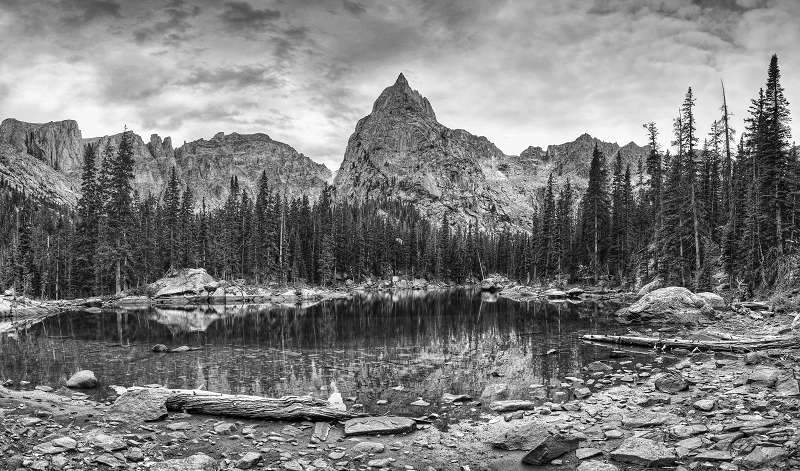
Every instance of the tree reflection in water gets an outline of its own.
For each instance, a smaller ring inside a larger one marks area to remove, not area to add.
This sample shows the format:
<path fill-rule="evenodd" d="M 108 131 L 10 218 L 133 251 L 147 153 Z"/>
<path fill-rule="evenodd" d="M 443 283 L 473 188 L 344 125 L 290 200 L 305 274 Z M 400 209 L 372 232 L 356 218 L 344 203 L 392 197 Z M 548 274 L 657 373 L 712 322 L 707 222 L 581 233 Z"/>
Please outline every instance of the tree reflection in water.
<path fill-rule="evenodd" d="M 57 386 L 78 369 L 93 369 L 103 385 L 140 385 L 156 383 L 171 387 L 202 388 L 214 391 L 274 396 L 309 393 L 326 398 L 333 380 L 345 397 L 352 396 L 369 411 L 420 414 L 422 410 L 406 406 L 418 397 L 426 398 L 433 410 L 444 391 L 478 396 L 488 382 L 508 382 L 512 398 L 530 398 L 530 384 L 558 385 L 561 378 L 577 373 L 582 364 L 607 356 L 610 351 L 582 344 L 577 338 L 584 333 L 617 329 L 607 320 L 617 307 L 591 303 L 519 303 L 501 298 L 488 298 L 476 292 L 459 290 L 448 292 L 374 293 L 307 306 L 208 306 L 193 309 L 159 308 L 107 311 L 101 313 L 67 312 L 48 319 L 13 338 L 0 338 L 0 378 Z M 156 344 L 202 346 L 198 351 L 175 354 L 152 354 L 151 347 Z M 376 406 L 377 399 L 388 399 L 387 406 Z M 95 394 L 101 397 L 110 391 L 103 388 Z"/>

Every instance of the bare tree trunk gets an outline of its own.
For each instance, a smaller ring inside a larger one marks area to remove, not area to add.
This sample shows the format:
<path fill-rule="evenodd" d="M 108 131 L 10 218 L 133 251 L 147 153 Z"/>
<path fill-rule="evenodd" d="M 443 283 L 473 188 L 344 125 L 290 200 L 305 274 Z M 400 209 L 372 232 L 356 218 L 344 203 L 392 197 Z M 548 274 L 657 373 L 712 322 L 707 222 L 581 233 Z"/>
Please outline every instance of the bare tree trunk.
<path fill-rule="evenodd" d="M 695 248 L 695 267 L 696 271 L 695 280 L 695 290 L 699 289 L 701 270 L 701 256 L 699 232 L 699 226 L 697 206 L 695 191 L 695 186 L 693 181 L 690 181 L 691 189 L 691 199 L 693 218 L 693 224 Z"/>
<path fill-rule="evenodd" d="M 122 290 L 121 287 L 121 264 L 119 259 L 117 259 L 115 265 L 115 282 L 116 294 L 120 294 Z"/>

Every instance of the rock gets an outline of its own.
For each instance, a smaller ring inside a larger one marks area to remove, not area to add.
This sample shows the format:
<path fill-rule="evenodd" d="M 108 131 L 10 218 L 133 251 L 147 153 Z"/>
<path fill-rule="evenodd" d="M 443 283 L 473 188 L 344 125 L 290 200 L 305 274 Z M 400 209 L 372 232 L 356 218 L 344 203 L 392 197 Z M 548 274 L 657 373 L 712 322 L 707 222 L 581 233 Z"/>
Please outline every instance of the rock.
<path fill-rule="evenodd" d="M 717 450 L 711 450 L 700 453 L 694 457 L 698 460 L 711 461 L 729 461 L 733 459 L 733 457 L 729 451 Z"/>
<path fill-rule="evenodd" d="M 461 394 L 455 395 L 457 394 L 444 393 L 442 397 L 442 402 L 448 403 L 463 402 L 471 401 L 472 399 L 469 395 Z"/>
<path fill-rule="evenodd" d="M 148 291 L 155 298 L 163 297 L 189 295 L 197 295 L 205 290 L 205 285 L 215 282 L 214 278 L 209 275 L 203 268 L 186 268 L 182 269 L 171 270 L 165 277 L 154 282 L 147 287 Z"/>
<path fill-rule="evenodd" d="M 681 373 L 675 370 L 667 370 L 666 372 L 660 373 L 654 377 L 655 388 L 664 393 L 674 394 L 688 389 L 688 383 L 682 375 Z"/>
<path fill-rule="evenodd" d="M 409 404 L 412 406 L 421 407 L 426 407 L 430 406 L 430 403 L 426 401 L 421 398 L 418 398 L 417 400 Z"/>
<path fill-rule="evenodd" d="M 248 452 L 238 460 L 236 464 L 236 468 L 241 469 L 250 469 L 255 466 L 262 458 L 262 454 L 255 452 Z"/>
<path fill-rule="evenodd" d="M 100 430 L 95 430 L 88 433 L 87 436 L 89 443 L 108 452 L 113 452 L 125 449 L 128 446 L 121 436 L 113 434 L 107 434 Z"/>
<path fill-rule="evenodd" d="M 758 367 L 747 377 L 747 383 L 752 383 L 763 386 L 774 387 L 781 374 L 781 371 L 775 368 L 767 367 Z"/>
<path fill-rule="evenodd" d="M 595 460 L 595 461 L 582 462 L 576 469 L 576 471 L 619 471 L 618 467 L 614 465 Z"/>
<path fill-rule="evenodd" d="M 219 471 L 218 463 L 214 459 L 204 453 L 199 453 L 185 458 L 178 458 L 156 463 L 149 469 L 152 471 Z"/>
<path fill-rule="evenodd" d="M 697 292 L 697 296 L 701 298 L 711 307 L 716 310 L 723 310 L 728 307 L 723 298 L 719 295 L 715 293 L 709 292 Z"/>
<path fill-rule="evenodd" d="M 692 404 L 694 408 L 701 411 L 708 412 L 714 409 L 716 402 L 711 399 L 704 399 L 696 401 Z"/>
<path fill-rule="evenodd" d="M 381 453 L 385 451 L 385 447 L 382 443 L 365 441 L 366 442 L 360 442 L 356 444 L 349 450 L 349 454 L 352 456 L 363 454 L 374 454 Z"/>
<path fill-rule="evenodd" d="M 754 469 L 759 468 L 772 462 L 784 458 L 788 455 L 787 451 L 780 447 L 762 446 L 756 446 L 752 451 L 740 460 L 740 464 L 747 469 Z"/>
<path fill-rule="evenodd" d="M 659 426 L 676 424 L 680 422 L 680 418 L 675 414 L 663 412 L 652 412 L 643 410 L 624 414 L 622 420 L 623 425 L 633 428 Z"/>
<path fill-rule="evenodd" d="M 93 458 L 94 462 L 113 468 L 119 468 L 124 466 L 123 462 L 118 459 L 112 455 L 106 453 Z"/>
<path fill-rule="evenodd" d="M 331 427 L 330 423 L 324 422 L 316 422 L 314 426 L 314 430 L 312 436 L 312 437 L 321 442 L 325 442 L 327 440 Z"/>
<path fill-rule="evenodd" d="M 77 441 L 70 437 L 59 437 L 52 440 L 52 444 L 63 449 L 68 450 L 73 450 L 77 448 Z"/>
<path fill-rule="evenodd" d="M 610 429 L 612 430 L 608 430 L 604 431 L 604 437 L 608 439 L 616 439 L 621 438 L 625 435 L 624 434 L 621 430 L 615 429 Z"/>
<path fill-rule="evenodd" d="M 516 420 L 509 422 L 501 421 L 489 424 L 484 432 L 485 434 L 483 441 L 497 448 L 507 450 L 522 450 L 529 451 L 534 449 L 541 444 L 551 435 L 549 427 L 535 419 L 527 419 L 525 420 Z"/>
<path fill-rule="evenodd" d="M 659 278 L 657 278 L 652 281 L 642 286 L 637 293 L 637 298 L 640 298 L 651 292 L 655 290 L 663 287 L 663 281 Z"/>
<path fill-rule="evenodd" d="M 576 452 L 576 457 L 578 460 L 582 460 L 596 456 L 602 454 L 602 450 L 595 448 L 579 448 L 575 450 Z"/>
<path fill-rule="evenodd" d="M 382 458 L 380 459 L 375 459 L 367 461 L 367 466 L 371 468 L 383 468 L 388 466 L 395 460 L 392 458 Z"/>
<path fill-rule="evenodd" d="M 748 352 L 744 357 L 744 363 L 747 365 L 753 365 L 762 363 L 768 361 L 768 357 L 764 352 L 760 351 L 756 351 L 754 352 Z"/>
<path fill-rule="evenodd" d="M 223 435 L 230 435 L 234 433 L 237 429 L 236 423 L 226 422 L 220 422 L 215 425 L 213 429 L 216 433 Z"/>
<path fill-rule="evenodd" d="M 137 447 L 132 447 L 125 451 L 124 456 L 128 461 L 135 462 L 140 462 L 144 461 L 145 457 L 143 450 Z"/>
<path fill-rule="evenodd" d="M 526 464 L 537 465 L 541 465 L 546 464 L 559 457 L 578 448 L 581 438 L 577 436 L 567 435 L 550 435 L 523 457 L 522 462 Z"/>
<path fill-rule="evenodd" d="M 613 371 L 613 367 L 612 367 L 606 363 L 599 361 L 595 361 L 586 365 L 586 370 L 594 372 L 608 372 Z"/>
<path fill-rule="evenodd" d="M 89 370 L 81 370 L 72 375 L 66 383 L 67 388 L 87 389 L 96 388 L 98 381 L 93 372 Z"/>
<path fill-rule="evenodd" d="M 625 322 L 640 321 L 649 321 L 682 324 L 696 324 L 714 310 L 700 297 L 683 287 L 667 287 L 657 289 L 646 294 L 631 306 L 621 309 L 616 313 L 617 317 Z"/>
<path fill-rule="evenodd" d="M 579 388 L 575 389 L 574 394 L 574 396 L 578 399 L 583 399 L 587 397 L 591 396 L 592 392 L 589 388 L 583 387 L 584 388 Z"/>
<path fill-rule="evenodd" d="M 498 274 L 493 274 L 481 281 L 480 286 L 481 290 L 486 291 L 493 291 L 491 292 L 501 291 L 515 284 L 506 277 Z"/>
<path fill-rule="evenodd" d="M 367 417 L 350 419 L 345 422 L 344 429 L 344 433 L 349 436 L 356 435 L 387 434 L 402 433 L 412 431 L 415 426 L 415 422 L 411 419 L 403 417 L 383 416 Z"/>
<path fill-rule="evenodd" d="M 708 432 L 708 427 L 703 424 L 694 424 L 692 425 L 677 425 L 670 427 L 669 432 L 674 436 L 678 438 L 685 438 L 702 433 Z"/>
<path fill-rule="evenodd" d="M 532 410 L 536 408 L 536 403 L 532 401 L 522 400 L 506 400 L 502 401 L 495 401 L 490 404 L 490 409 L 496 412 L 507 412 L 521 410 Z"/>
<path fill-rule="evenodd" d="M 789 397 L 800 396 L 800 386 L 797 379 L 793 378 L 786 378 L 784 379 L 779 379 L 775 387 L 775 392 L 776 396 L 781 397 Z"/>
<path fill-rule="evenodd" d="M 650 467 L 660 467 L 672 465 L 676 461 L 677 456 L 673 448 L 665 446 L 663 443 L 649 439 L 632 437 L 624 440 L 618 448 L 610 453 L 611 458 L 620 462 L 645 466 Z"/>
<path fill-rule="evenodd" d="M 152 351 L 158 353 L 164 353 L 169 351 L 169 348 L 165 345 L 161 344 L 157 344 L 152 347 Z"/>
<path fill-rule="evenodd" d="M 191 350 L 189 346 L 183 345 L 184 346 L 177 347 L 170 350 L 169 349 L 169 353 L 180 353 L 187 352 Z"/>
<path fill-rule="evenodd" d="M 117 398 L 109 409 L 108 413 L 110 418 L 114 420 L 129 422 L 134 423 L 142 421 L 157 421 L 162 419 L 168 415 L 165 403 L 169 394 L 167 390 L 163 389 L 156 389 L 146 388 L 144 389 L 132 389 L 121 395 Z"/>
<path fill-rule="evenodd" d="M 754 311 L 767 310 L 770 308 L 768 304 L 764 302 L 752 301 L 746 301 L 738 303 L 740 306 Z"/>
<path fill-rule="evenodd" d="M 492 400 L 497 399 L 506 399 L 508 395 L 508 383 L 493 383 L 487 385 L 484 389 L 481 395 L 481 399 L 488 399 Z"/>

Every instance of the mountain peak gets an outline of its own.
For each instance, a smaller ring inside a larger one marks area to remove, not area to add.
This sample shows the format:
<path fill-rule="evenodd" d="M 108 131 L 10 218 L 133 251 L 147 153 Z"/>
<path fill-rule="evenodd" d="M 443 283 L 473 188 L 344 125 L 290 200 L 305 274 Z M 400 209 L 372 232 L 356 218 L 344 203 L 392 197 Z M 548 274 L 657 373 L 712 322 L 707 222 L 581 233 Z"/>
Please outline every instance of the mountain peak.
<path fill-rule="evenodd" d="M 384 113 L 388 114 L 395 113 L 401 113 L 405 114 L 410 113 L 420 114 L 428 118 L 436 120 L 435 114 L 428 100 L 417 91 L 411 88 L 403 73 L 400 73 L 397 78 L 394 84 L 384 89 L 374 104 L 372 113 Z"/>

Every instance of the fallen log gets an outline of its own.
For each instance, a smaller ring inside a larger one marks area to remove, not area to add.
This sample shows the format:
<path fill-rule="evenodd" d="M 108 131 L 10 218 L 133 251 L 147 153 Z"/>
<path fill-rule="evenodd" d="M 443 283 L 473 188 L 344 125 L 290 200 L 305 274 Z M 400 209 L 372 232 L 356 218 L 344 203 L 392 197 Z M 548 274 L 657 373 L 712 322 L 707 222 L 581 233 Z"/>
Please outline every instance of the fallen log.
<path fill-rule="evenodd" d="M 583 341 L 657 348 L 686 348 L 692 350 L 696 348 L 703 350 L 740 352 L 744 353 L 756 350 L 775 348 L 800 348 L 800 338 L 792 336 L 744 340 L 698 340 L 633 336 L 587 334 L 582 336 Z"/>
<path fill-rule="evenodd" d="M 362 415 L 346 411 L 332 406 L 328 401 L 307 396 L 286 396 L 279 398 L 271 398 L 256 396 L 223 394 L 199 390 L 191 390 L 169 389 L 165 404 L 168 410 L 175 411 L 253 419 L 294 421 L 299 420 L 330 421 L 350 419 Z"/>

